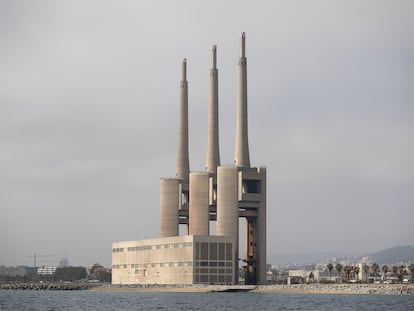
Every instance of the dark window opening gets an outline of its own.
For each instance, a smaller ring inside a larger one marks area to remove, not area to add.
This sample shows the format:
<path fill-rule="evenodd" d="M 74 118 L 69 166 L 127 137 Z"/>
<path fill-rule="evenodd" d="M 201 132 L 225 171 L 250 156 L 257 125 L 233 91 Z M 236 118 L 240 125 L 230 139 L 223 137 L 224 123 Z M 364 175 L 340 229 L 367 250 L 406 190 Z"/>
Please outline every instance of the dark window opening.
<path fill-rule="evenodd" d="M 243 180 L 243 192 L 246 193 L 260 193 L 261 191 L 261 181 L 259 180 Z"/>

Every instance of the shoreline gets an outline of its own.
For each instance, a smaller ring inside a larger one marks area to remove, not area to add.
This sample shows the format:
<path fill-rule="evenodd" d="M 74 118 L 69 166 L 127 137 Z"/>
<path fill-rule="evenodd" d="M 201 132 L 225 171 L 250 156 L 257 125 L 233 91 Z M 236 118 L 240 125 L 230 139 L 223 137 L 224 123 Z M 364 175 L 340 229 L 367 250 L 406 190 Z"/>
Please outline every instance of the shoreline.
<path fill-rule="evenodd" d="M 149 292 L 191 292 L 195 293 L 222 292 L 239 292 L 262 293 L 286 293 L 309 294 L 340 294 L 357 295 L 372 294 L 393 295 L 402 294 L 414 295 L 414 284 L 299 284 L 297 285 L 259 285 L 255 286 L 233 285 L 171 285 L 161 285 L 127 286 L 111 285 L 91 288 L 91 290 L 98 291 L 126 291 Z"/>
<path fill-rule="evenodd" d="M 393 295 L 414 295 L 414 284 L 348 284 L 344 283 L 338 284 L 321 284 L 315 283 L 311 284 L 279 285 L 206 285 L 202 284 L 176 285 L 114 285 L 106 283 L 93 284 L 83 283 L 71 283 L 67 284 L 57 283 L 6 283 L 0 284 L 0 290 L 80 290 L 103 291 L 154 292 L 199 293 L 236 292 L 257 293 L 270 294 L 274 293 L 311 294 L 337 294 L 360 295 L 368 294 Z"/>

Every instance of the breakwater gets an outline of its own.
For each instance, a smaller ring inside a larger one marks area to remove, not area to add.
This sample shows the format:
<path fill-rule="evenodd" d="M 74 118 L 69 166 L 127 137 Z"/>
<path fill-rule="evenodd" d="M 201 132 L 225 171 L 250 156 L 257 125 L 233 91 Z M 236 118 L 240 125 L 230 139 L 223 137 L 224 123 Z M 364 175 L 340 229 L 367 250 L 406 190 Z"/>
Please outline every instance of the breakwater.
<path fill-rule="evenodd" d="M 89 290 L 91 289 L 101 291 L 147 291 L 162 292 L 166 291 L 171 292 L 248 292 L 271 293 L 293 293 L 316 294 L 342 294 L 395 295 L 414 295 L 414 284 L 316 284 L 274 285 L 258 285 L 254 286 L 234 285 L 205 285 L 201 284 L 187 285 L 180 284 L 174 285 L 115 285 L 107 284 L 67 283 L 5 283 L 0 285 L 0 290 Z"/>
<path fill-rule="evenodd" d="M 315 283 L 313 284 L 280 285 L 264 285 L 258 286 L 252 291 L 261 292 L 298 292 L 302 293 L 345 294 L 388 294 L 392 295 L 399 294 L 414 294 L 414 284 L 404 285 L 406 284 L 319 284 Z"/>
<path fill-rule="evenodd" d="M 12 283 L 8 284 L 1 284 L 0 287 L 1 290 L 86 290 L 90 288 L 89 284 L 67 283 Z"/>

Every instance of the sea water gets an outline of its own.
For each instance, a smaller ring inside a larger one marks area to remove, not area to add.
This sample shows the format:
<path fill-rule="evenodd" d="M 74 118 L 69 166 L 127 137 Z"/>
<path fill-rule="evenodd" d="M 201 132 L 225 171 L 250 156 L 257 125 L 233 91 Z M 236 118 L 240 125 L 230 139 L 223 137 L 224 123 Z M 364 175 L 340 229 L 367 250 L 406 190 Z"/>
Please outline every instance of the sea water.
<path fill-rule="evenodd" d="M 227 310 L 350 310 L 373 310 L 377 311 L 388 310 L 400 310 L 409 311 L 414 310 L 414 295 L 357 295 L 323 294 L 273 293 L 188 293 L 152 292 L 94 291 L 24 291 L 16 290 L 12 291 L 0 290 L 0 310 L 127 310 L 212 310 L 216 311 Z"/>

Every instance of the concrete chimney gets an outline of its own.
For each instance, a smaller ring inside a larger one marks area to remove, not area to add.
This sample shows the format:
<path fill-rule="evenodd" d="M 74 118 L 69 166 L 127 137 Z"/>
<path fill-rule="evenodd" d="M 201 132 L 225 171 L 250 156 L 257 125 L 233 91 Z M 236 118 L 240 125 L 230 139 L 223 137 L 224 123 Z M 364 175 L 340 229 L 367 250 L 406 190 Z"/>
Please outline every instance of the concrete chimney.
<path fill-rule="evenodd" d="M 180 104 L 179 119 L 178 142 L 178 149 L 177 168 L 176 177 L 184 183 L 188 184 L 189 180 L 189 162 L 188 139 L 188 84 L 186 75 L 187 63 L 185 58 L 182 63 L 182 77 L 180 83 Z"/>
<path fill-rule="evenodd" d="M 217 174 L 217 167 L 220 166 L 219 141 L 218 116 L 218 80 L 217 57 L 217 49 L 215 44 L 211 50 L 212 59 L 211 60 L 210 79 L 209 102 L 208 129 L 208 143 L 206 172 Z"/>
<path fill-rule="evenodd" d="M 242 167 L 249 168 L 250 166 L 249 150 L 248 141 L 248 124 L 247 101 L 247 60 L 245 56 L 245 33 L 243 32 L 240 37 L 240 55 L 238 65 L 238 79 L 237 102 L 236 139 L 235 150 L 235 154 L 234 165 L 238 167 Z"/>

